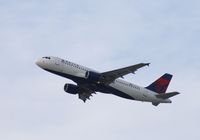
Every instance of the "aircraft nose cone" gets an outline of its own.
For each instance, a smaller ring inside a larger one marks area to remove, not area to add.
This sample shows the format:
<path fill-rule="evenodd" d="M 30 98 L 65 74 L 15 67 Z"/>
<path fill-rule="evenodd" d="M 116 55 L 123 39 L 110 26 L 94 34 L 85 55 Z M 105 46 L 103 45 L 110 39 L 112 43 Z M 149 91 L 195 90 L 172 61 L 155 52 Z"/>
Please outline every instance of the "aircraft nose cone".
<path fill-rule="evenodd" d="M 34 63 L 38 66 L 41 67 L 42 65 L 41 59 L 39 59 Z"/>

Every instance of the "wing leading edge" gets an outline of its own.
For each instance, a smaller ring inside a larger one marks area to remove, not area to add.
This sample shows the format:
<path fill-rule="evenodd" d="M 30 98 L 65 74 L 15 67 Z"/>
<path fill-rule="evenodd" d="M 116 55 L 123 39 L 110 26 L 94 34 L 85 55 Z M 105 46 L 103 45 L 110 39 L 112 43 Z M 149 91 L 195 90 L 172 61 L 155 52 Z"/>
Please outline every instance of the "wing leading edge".
<path fill-rule="evenodd" d="M 123 77 L 124 76 L 131 73 L 135 74 L 136 71 L 141 68 L 145 66 L 149 66 L 151 64 L 149 63 L 141 63 L 127 67 L 123 68 L 110 71 L 102 73 L 101 74 L 102 78 L 101 80 L 102 82 L 107 84 L 111 83 L 115 80 L 121 77 L 122 79 Z"/>

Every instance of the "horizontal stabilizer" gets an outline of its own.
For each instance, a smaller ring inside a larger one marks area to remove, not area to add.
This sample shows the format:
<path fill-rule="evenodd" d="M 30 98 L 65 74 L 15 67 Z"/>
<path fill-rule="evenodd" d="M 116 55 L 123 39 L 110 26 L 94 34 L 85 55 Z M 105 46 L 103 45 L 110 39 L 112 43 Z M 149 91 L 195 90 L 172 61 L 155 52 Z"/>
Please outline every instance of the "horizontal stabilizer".
<path fill-rule="evenodd" d="M 170 98 L 179 94 L 181 93 L 178 92 L 172 92 L 168 93 L 160 94 L 156 95 L 157 98 L 166 99 Z"/>

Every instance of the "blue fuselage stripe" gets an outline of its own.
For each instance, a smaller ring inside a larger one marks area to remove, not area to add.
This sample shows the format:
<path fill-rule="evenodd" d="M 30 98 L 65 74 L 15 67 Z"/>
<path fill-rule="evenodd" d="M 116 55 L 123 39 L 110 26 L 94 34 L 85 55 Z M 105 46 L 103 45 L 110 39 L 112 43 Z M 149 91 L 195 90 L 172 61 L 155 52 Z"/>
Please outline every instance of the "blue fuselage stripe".
<path fill-rule="evenodd" d="M 134 98 L 127 94 L 114 88 L 103 84 L 99 84 L 95 83 L 97 93 L 98 92 L 100 92 L 108 94 L 114 94 L 114 95 L 128 99 L 135 100 Z M 89 83 L 91 82 L 87 81 L 87 79 L 79 77 L 73 76 L 68 74 L 55 71 L 47 69 L 43 69 L 45 70 L 52 73 L 63 77 L 66 78 L 70 79 L 75 82 L 79 84 L 84 83 Z M 92 84 L 94 84 L 93 82 Z"/>

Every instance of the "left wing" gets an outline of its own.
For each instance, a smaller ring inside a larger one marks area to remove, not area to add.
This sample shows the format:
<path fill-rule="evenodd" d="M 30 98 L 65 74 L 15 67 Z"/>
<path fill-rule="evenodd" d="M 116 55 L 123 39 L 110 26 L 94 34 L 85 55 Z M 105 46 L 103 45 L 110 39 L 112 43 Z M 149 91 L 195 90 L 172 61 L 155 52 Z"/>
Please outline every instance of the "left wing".
<path fill-rule="evenodd" d="M 101 74 L 101 82 L 108 84 L 111 83 L 116 79 L 122 77 L 128 74 L 132 73 L 134 74 L 138 69 L 144 67 L 144 66 L 148 66 L 151 64 L 149 63 L 141 63 L 139 64 L 138 64 L 131 66 L 119 69 L 106 72 L 102 73 Z"/>
<path fill-rule="evenodd" d="M 78 93 L 79 99 L 83 100 L 85 103 L 88 98 L 90 101 L 90 96 L 91 98 L 92 94 L 96 94 L 95 91 L 96 90 L 94 90 L 90 87 L 86 86 L 88 85 L 80 84 L 82 85 L 77 85 L 79 86 L 79 90 Z"/>

